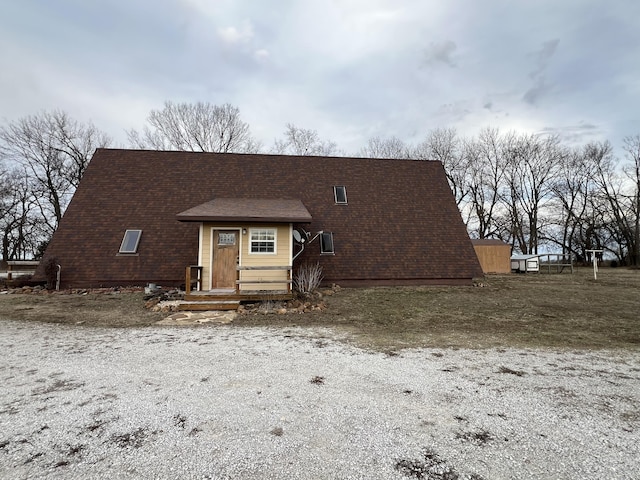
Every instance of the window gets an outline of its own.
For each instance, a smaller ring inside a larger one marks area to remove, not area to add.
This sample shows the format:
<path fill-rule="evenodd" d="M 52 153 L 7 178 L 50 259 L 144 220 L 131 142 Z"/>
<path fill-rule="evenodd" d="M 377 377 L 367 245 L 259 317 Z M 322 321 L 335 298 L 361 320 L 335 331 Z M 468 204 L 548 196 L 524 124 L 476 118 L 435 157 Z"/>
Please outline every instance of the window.
<path fill-rule="evenodd" d="M 119 253 L 130 254 L 136 254 L 138 246 L 142 231 L 143 230 L 129 230 L 128 228 L 125 232 L 120 248 Z"/>
<path fill-rule="evenodd" d="M 230 233 L 224 232 L 220 232 L 218 235 L 218 245 L 221 246 L 231 246 L 235 245 L 236 241 L 236 234 L 232 232 Z"/>
<path fill-rule="evenodd" d="M 323 232 L 320 236 L 320 248 L 321 254 L 335 254 L 334 250 L 333 233 L 331 232 Z"/>
<path fill-rule="evenodd" d="M 344 186 L 334 186 L 334 195 L 335 203 L 338 204 L 347 204 L 346 187 Z"/>
<path fill-rule="evenodd" d="M 276 229 L 250 229 L 250 253 L 267 254 L 271 254 L 276 253 Z"/>

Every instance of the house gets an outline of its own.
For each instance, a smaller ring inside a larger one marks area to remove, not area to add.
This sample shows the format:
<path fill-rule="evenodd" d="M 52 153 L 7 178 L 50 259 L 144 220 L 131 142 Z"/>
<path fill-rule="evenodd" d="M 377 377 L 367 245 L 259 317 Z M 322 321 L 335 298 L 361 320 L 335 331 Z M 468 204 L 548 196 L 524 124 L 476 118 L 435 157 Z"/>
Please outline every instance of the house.
<path fill-rule="evenodd" d="M 511 266 L 510 261 L 512 249 L 510 245 L 496 239 L 472 239 L 471 241 L 483 271 L 486 274 L 505 274 L 511 272 Z"/>
<path fill-rule="evenodd" d="M 290 296 L 293 269 L 305 263 L 321 264 L 325 284 L 336 283 L 345 286 L 386 285 L 466 285 L 483 274 L 448 185 L 442 163 L 430 161 L 265 155 L 261 154 L 228 154 L 112 149 L 97 149 L 45 253 L 42 264 L 54 257 L 61 268 L 61 288 L 158 284 L 164 286 L 187 286 L 204 292 L 223 289 L 235 295 L 253 295 L 257 292 Z"/>

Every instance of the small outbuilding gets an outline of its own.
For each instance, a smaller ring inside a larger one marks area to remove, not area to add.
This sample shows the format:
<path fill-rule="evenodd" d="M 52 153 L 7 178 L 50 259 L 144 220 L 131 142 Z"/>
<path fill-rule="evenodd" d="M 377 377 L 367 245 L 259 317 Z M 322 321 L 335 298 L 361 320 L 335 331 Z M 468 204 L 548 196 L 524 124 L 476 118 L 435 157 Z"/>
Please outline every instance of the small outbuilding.
<path fill-rule="evenodd" d="M 511 272 L 511 266 L 510 262 L 511 254 L 511 245 L 505 243 L 500 240 L 494 239 L 472 239 L 472 243 L 484 274 L 505 274 Z"/>

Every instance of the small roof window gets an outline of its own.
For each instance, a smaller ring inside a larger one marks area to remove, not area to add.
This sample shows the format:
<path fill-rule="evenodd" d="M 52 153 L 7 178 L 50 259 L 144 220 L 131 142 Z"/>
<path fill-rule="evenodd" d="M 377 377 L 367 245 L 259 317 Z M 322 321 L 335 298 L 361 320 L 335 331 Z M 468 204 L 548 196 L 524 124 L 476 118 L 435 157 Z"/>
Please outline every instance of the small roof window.
<path fill-rule="evenodd" d="M 320 250 L 321 254 L 335 254 L 334 250 L 333 233 L 331 232 L 323 232 L 320 236 Z"/>
<path fill-rule="evenodd" d="M 142 232 L 142 230 L 132 229 L 126 229 L 120 248 L 119 253 L 128 254 L 132 254 L 137 253 L 137 249 Z"/>
<path fill-rule="evenodd" d="M 334 195 L 335 203 L 338 204 L 347 204 L 346 186 L 335 186 L 333 187 L 334 191 Z"/>

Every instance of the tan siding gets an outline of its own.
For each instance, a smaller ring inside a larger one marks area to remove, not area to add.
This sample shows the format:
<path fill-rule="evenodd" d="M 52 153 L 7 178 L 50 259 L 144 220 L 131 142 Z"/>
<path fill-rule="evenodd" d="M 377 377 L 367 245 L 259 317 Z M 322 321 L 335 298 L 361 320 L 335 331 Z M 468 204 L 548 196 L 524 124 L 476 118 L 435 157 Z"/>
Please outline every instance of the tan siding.
<path fill-rule="evenodd" d="M 244 227 L 247 229 L 247 234 L 243 235 L 244 239 L 242 246 L 241 260 L 242 266 L 289 266 L 291 243 L 290 232 L 290 228 L 288 224 L 277 225 L 271 224 L 255 224 Z M 250 245 L 250 228 L 276 228 L 276 254 L 256 254 L 249 253 Z M 287 270 L 259 270 L 255 271 L 245 270 L 240 272 L 240 280 L 287 280 Z M 286 290 L 288 285 L 285 283 L 258 283 L 254 284 L 250 283 L 242 283 L 240 287 L 243 290 Z"/>
<path fill-rule="evenodd" d="M 242 266 L 289 266 L 291 242 L 290 228 L 289 224 L 276 225 L 272 224 L 253 224 L 205 223 L 203 231 L 203 242 L 201 249 L 203 272 L 203 290 L 210 290 L 211 268 L 211 247 L 212 231 L 216 229 L 229 229 L 233 230 L 240 229 L 239 239 L 240 243 L 240 261 Z M 250 234 L 251 228 L 276 228 L 276 254 L 249 254 Z M 255 271 L 240 271 L 240 280 L 286 280 L 288 274 L 286 270 L 259 270 Z M 244 283 L 240 285 L 240 290 L 287 290 L 288 283 Z M 247 234 L 242 234 L 242 229 L 246 229 Z"/>
<path fill-rule="evenodd" d="M 484 273 L 493 273 L 497 274 L 510 273 L 511 269 L 510 263 L 511 247 L 508 245 L 474 245 L 474 248 L 479 261 Z"/>
<path fill-rule="evenodd" d="M 205 223 L 203 226 L 203 231 L 201 251 L 201 255 L 203 270 L 202 289 L 207 291 L 210 287 L 211 263 L 211 225 Z"/>

